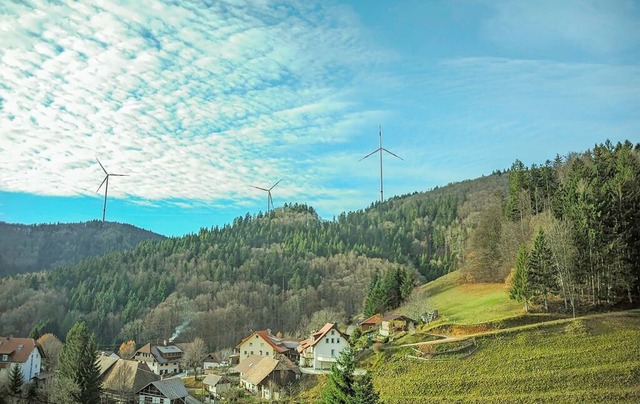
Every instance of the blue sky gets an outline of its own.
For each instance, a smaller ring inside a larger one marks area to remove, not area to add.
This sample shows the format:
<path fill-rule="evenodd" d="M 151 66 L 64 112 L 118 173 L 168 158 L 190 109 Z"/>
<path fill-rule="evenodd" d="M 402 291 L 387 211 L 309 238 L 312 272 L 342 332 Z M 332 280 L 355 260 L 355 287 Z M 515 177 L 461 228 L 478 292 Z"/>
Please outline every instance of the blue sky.
<path fill-rule="evenodd" d="M 516 158 L 529 164 L 589 148 L 608 139 L 640 141 L 640 2 L 623 0 L 505 1 L 462 0 L 334 1 L 172 1 L 158 0 L 56 1 L 34 0 L 0 2 L 0 220 L 15 223 L 79 222 L 101 218 L 103 194 L 95 191 L 105 177 L 95 157 L 111 172 L 130 175 L 110 178 L 106 220 L 124 222 L 168 235 L 180 235 L 231 222 L 234 217 L 266 210 L 266 194 L 251 185 L 267 188 L 283 179 L 272 192 L 275 207 L 292 202 L 311 204 L 325 218 L 365 207 L 379 198 L 378 158 L 359 159 L 378 147 L 378 125 L 382 125 L 384 146 L 405 159 L 385 158 L 385 197 L 421 191 L 508 168 Z"/>

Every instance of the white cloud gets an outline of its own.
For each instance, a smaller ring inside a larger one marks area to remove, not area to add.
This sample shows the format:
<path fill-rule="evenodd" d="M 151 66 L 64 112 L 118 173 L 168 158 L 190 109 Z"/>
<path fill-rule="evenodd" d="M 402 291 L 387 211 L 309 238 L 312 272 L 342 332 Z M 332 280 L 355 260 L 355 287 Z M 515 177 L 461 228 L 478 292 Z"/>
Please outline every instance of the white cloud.
<path fill-rule="evenodd" d="M 292 152 L 299 145 L 332 144 L 346 141 L 339 129 L 353 120 L 359 105 L 349 99 L 348 89 L 367 49 L 358 36 L 358 26 L 347 9 L 330 6 L 266 2 L 262 3 L 216 2 L 209 8 L 199 1 L 169 4 L 159 0 L 147 2 L 110 1 L 97 6 L 89 1 L 55 5 L 35 0 L 31 7 L 4 3 L 0 8 L 0 27 L 15 27 L 4 32 L 0 52 L 0 124 L 4 133 L 0 140 L 0 190 L 50 195 L 92 194 L 104 176 L 94 157 L 99 157 L 109 171 L 131 175 L 110 179 L 109 194 L 115 197 L 131 197 L 135 204 L 153 204 L 157 200 L 179 200 L 175 206 L 230 200 L 241 205 L 244 198 L 261 199 L 247 184 L 268 182 L 283 177 L 301 176 L 296 161 L 277 152 Z M 321 192 L 310 176 L 296 186 L 283 183 L 278 192 L 287 198 L 302 193 L 317 194 Z"/>

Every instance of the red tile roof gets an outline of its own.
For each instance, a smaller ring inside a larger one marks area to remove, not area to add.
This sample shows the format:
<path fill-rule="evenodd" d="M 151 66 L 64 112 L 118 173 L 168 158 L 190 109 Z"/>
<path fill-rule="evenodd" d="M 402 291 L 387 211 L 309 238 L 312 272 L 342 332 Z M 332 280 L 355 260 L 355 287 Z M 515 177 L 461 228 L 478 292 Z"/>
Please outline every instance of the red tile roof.
<path fill-rule="evenodd" d="M 364 320 L 359 324 L 362 325 L 375 325 L 379 323 L 381 319 L 381 315 L 379 314 L 374 314 L 374 315 Z"/>
<path fill-rule="evenodd" d="M 290 349 L 295 348 L 299 341 L 290 341 L 284 340 L 275 336 L 271 334 L 270 330 L 261 330 L 253 333 L 247 337 L 242 340 L 236 347 L 237 349 L 243 344 L 256 335 L 260 336 L 263 340 L 269 344 L 276 352 L 280 353 L 284 353 L 289 351 Z"/>
<path fill-rule="evenodd" d="M 344 338 L 348 341 L 348 337 L 338 330 L 335 323 L 327 323 L 319 330 L 313 333 L 310 338 L 304 340 L 300 342 L 300 344 L 297 349 L 299 353 L 303 351 L 308 347 L 315 346 L 330 330 L 334 329 Z"/>
<path fill-rule="evenodd" d="M 34 339 L 26 338 L 0 337 L 0 355 L 8 355 L 8 362 L 15 363 L 25 363 L 28 359 L 34 349 L 38 348 L 42 357 L 43 353 L 41 348 Z"/>

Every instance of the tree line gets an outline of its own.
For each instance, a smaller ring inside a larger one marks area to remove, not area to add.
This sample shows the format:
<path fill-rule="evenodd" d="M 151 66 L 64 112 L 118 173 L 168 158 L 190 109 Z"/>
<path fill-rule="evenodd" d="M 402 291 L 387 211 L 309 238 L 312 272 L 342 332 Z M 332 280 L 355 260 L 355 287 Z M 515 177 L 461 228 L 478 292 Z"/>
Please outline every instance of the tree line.
<path fill-rule="evenodd" d="M 500 282 L 506 279 L 511 286 L 511 296 L 524 303 L 527 310 L 531 301 L 539 303 L 544 310 L 550 310 L 550 300 L 560 300 L 562 310 L 570 310 L 575 314 L 576 309 L 602 305 L 635 304 L 640 293 L 640 171 L 640 145 L 627 142 L 614 144 L 607 142 L 595 146 L 593 150 L 579 154 L 572 154 L 563 159 L 559 156 L 541 166 L 526 167 L 522 162 L 516 161 L 509 172 L 509 186 L 507 194 L 497 194 L 478 220 L 478 227 L 470 237 L 467 264 L 462 268 L 466 280 L 472 282 Z"/>

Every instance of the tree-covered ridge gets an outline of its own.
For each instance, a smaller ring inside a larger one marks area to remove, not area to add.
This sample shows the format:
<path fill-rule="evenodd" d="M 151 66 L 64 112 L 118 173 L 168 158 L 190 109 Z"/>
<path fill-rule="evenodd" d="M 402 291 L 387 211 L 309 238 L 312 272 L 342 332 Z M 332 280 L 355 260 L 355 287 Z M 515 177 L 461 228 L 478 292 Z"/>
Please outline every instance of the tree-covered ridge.
<path fill-rule="evenodd" d="M 229 225 L 202 230 L 196 234 L 153 242 L 143 242 L 134 249 L 87 259 L 76 265 L 57 269 L 49 274 L 6 279 L 3 290 L 21 290 L 18 296 L 0 292 L 1 326 L 15 333 L 26 332 L 40 321 L 44 330 L 63 335 L 77 320 L 83 320 L 95 331 L 101 343 L 114 344 L 130 339 L 138 341 L 169 338 L 177 326 L 187 322 L 187 337 L 201 336 L 212 349 L 234 345 L 250 329 L 268 328 L 306 335 L 316 322 L 341 321 L 361 312 L 374 273 L 385 274 L 391 269 L 413 274 L 416 279 L 433 279 L 455 268 L 462 253 L 469 223 L 483 205 L 487 188 L 506 189 L 507 178 L 498 175 L 444 187 L 429 192 L 396 198 L 360 211 L 343 214 L 331 221 L 321 220 L 310 206 L 293 204 L 269 213 L 239 217 Z M 45 301 L 54 297 L 56 307 L 47 307 Z"/>
<path fill-rule="evenodd" d="M 85 258 L 93 256 L 100 256 L 109 252 L 132 248 L 144 240 L 159 240 L 165 238 L 158 234 L 126 224 L 96 221 L 90 221 L 83 223 L 24 225 L 0 222 L 0 277 L 7 275 L 45 270 L 65 265 L 73 265 Z"/>
<path fill-rule="evenodd" d="M 503 280 L 516 265 L 512 281 L 512 296 L 527 305 L 529 297 L 537 299 L 544 308 L 548 308 L 548 297 L 560 296 L 566 308 L 575 311 L 576 307 L 618 303 L 625 300 L 631 304 L 640 296 L 640 176 L 640 146 L 627 142 L 614 145 L 606 142 L 585 153 L 572 155 L 565 159 L 558 157 L 542 166 L 525 167 L 519 160 L 512 166 L 509 177 L 509 193 L 503 197 L 498 194 L 479 219 L 480 225 L 471 237 L 467 264 L 463 270 L 468 280 L 476 282 Z"/>

